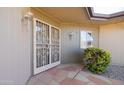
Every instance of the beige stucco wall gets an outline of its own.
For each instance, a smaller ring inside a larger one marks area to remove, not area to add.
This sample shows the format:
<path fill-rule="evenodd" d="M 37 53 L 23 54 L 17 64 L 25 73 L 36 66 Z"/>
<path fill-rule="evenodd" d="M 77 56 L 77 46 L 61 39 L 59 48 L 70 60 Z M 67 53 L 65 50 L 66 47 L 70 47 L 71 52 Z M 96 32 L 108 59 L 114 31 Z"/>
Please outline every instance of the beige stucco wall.
<path fill-rule="evenodd" d="M 111 63 L 114 64 L 120 65 L 124 65 L 124 22 L 121 23 L 111 24 L 109 24 L 100 26 L 99 41 L 99 47 L 110 51 L 111 53 L 112 59 Z"/>
<path fill-rule="evenodd" d="M 94 40 L 93 45 L 94 47 L 98 47 L 98 30 L 99 30 L 98 26 L 89 25 L 81 24 L 63 24 L 61 27 L 61 31 L 62 29 L 61 34 L 61 55 L 62 53 L 61 58 L 61 62 L 64 63 L 78 63 L 82 62 L 82 55 L 83 51 L 84 50 L 80 49 L 80 31 L 91 31 L 93 35 Z M 73 35 L 72 39 L 69 38 L 69 35 L 72 31 Z"/>
<path fill-rule="evenodd" d="M 30 60 L 30 31 L 28 31 L 25 29 L 25 25 L 23 25 L 21 19 L 22 21 L 22 15 L 27 11 L 29 11 L 29 8 L 0 8 L 0 84 L 25 84 L 28 79 L 30 76 L 30 65 L 31 67 Z"/>

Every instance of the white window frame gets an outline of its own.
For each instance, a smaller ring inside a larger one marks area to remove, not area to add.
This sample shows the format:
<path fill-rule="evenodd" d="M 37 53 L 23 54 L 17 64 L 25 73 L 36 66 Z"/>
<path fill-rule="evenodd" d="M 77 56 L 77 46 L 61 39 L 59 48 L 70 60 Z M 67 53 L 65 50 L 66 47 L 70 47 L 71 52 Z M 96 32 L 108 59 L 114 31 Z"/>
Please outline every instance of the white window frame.
<path fill-rule="evenodd" d="M 86 34 L 91 33 L 92 38 L 93 38 L 93 34 L 92 31 L 91 31 L 81 30 L 80 33 L 80 49 L 83 49 L 89 48 L 87 44 L 86 47 L 87 48 L 82 47 L 81 42 L 81 32 L 83 32 L 81 31 L 86 32 Z M 91 43 L 91 47 L 93 47 L 93 40 Z M 86 37 L 86 41 L 88 41 L 87 38 L 87 34 Z"/>

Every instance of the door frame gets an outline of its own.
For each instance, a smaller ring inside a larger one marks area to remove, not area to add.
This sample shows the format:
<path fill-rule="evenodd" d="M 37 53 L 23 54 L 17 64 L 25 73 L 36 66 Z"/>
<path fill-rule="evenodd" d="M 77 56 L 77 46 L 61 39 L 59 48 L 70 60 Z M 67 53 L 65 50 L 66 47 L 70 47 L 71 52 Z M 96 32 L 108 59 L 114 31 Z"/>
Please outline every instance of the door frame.
<path fill-rule="evenodd" d="M 61 63 L 61 29 L 48 23 L 37 18 L 33 18 L 33 75 L 35 75 L 39 73 L 49 69 L 58 65 Z M 36 68 L 36 31 L 35 33 L 36 29 L 36 26 L 35 28 L 36 22 L 36 20 L 41 22 L 42 23 L 47 24 L 45 25 L 49 25 L 49 33 L 50 37 L 49 35 L 50 43 L 50 50 L 49 55 L 50 53 L 49 57 L 50 55 L 49 61 L 50 59 L 50 66 L 48 65 L 42 67 L 42 69 L 38 68 L 40 69 Z M 51 27 L 53 27 L 59 30 L 59 61 L 56 62 L 51 64 Z"/>

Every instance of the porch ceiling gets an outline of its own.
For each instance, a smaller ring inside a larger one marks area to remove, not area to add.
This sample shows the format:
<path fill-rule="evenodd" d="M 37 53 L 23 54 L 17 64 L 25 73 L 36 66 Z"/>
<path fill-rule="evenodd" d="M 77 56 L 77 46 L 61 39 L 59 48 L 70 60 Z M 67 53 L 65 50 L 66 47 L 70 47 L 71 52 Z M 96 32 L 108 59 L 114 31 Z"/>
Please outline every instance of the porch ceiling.
<path fill-rule="evenodd" d="M 124 17 L 119 18 L 115 18 L 108 20 L 90 20 L 85 7 L 39 7 L 39 9 L 43 11 L 49 15 L 59 20 L 60 22 L 65 23 L 76 23 L 83 24 L 81 23 L 86 24 L 99 24 L 97 25 L 102 24 L 115 23 L 119 22 L 124 21 Z"/>
<path fill-rule="evenodd" d="M 90 23 L 90 20 L 88 20 L 88 17 L 84 8 L 60 8 L 56 7 L 58 8 L 39 8 L 42 10 L 51 15 L 59 20 L 64 23 Z"/>

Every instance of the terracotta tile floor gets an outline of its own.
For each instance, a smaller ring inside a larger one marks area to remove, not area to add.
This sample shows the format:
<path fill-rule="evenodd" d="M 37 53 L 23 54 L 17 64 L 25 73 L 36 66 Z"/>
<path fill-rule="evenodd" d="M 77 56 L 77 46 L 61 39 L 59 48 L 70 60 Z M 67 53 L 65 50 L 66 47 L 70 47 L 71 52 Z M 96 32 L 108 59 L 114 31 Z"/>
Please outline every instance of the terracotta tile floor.
<path fill-rule="evenodd" d="M 124 84 L 124 82 L 122 81 L 112 79 L 103 77 L 103 76 L 92 74 L 92 73 L 85 70 L 83 69 L 82 71 L 83 65 L 79 64 L 62 64 L 60 65 L 59 65 L 53 68 L 43 72 L 39 74 L 32 77 L 27 84 L 30 85 L 120 85 Z"/>

